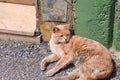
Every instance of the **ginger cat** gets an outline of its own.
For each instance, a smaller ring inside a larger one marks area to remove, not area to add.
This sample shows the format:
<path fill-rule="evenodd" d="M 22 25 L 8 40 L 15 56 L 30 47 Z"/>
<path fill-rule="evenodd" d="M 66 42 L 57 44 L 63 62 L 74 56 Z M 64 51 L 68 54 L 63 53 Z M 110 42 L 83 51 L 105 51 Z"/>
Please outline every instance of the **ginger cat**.
<path fill-rule="evenodd" d="M 84 37 L 80 37 L 76 35 L 71 36 L 69 24 L 64 24 L 66 25 L 57 25 L 57 26 L 53 28 L 52 35 L 50 41 L 50 47 L 53 54 L 52 54 L 48 56 L 43 59 L 40 65 L 41 65 L 41 70 L 45 70 L 46 66 L 46 62 L 47 63 L 59 60 L 55 66 L 45 74 L 48 76 L 51 76 L 55 74 L 57 72 L 62 68 L 63 68 L 69 64 L 72 63 L 76 66 L 76 69 L 72 71 L 72 72 L 67 75 L 66 76 L 53 78 L 52 80 L 86 80 L 96 80 L 105 78 L 109 76 L 110 76 L 111 73 L 113 69 L 113 65 L 111 56 L 109 52 L 104 46 L 99 43 L 95 41 Z"/>

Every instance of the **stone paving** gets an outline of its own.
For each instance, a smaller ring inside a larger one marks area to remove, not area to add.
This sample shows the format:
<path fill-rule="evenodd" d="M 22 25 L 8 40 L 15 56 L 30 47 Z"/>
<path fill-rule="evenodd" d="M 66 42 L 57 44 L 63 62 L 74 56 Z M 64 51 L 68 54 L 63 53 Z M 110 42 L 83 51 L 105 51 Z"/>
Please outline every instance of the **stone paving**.
<path fill-rule="evenodd" d="M 48 43 L 44 42 L 40 44 L 36 44 L 20 42 L 8 41 L 4 41 L 0 40 L 0 80 L 50 80 L 52 77 L 47 77 L 45 74 L 45 72 L 49 70 L 51 68 L 52 68 L 55 63 L 51 64 L 49 64 L 46 71 L 41 71 L 40 69 L 40 65 L 39 65 L 41 60 L 46 56 L 52 53 L 50 52 L 52 51 L 50 51 Z M 114 52 L 110 52 L 114 55 L 112 55 L 116 65 L 114 70 L 111 76 L 111 78 L 107 79 L 104 80 L 120 80 L 120 60 L 116 55 L 115 57 Z M 56 74 L 53 77 L 58 76 L 62 76 L 68 73 L 74 69 L 74 66 L 72 65 L 68 66 L 70 67 L 64 68 L 66 69 L 60 71 Z"/>

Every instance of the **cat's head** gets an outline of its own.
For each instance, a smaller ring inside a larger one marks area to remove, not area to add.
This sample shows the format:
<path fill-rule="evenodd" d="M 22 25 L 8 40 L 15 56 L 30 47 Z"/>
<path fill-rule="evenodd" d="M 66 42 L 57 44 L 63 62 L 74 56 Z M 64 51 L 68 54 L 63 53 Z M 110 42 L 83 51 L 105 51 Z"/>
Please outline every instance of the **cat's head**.
<path fill-rule="evenodd" d="M 68 24 L 64 24 L 66 25 L 58 25 L 53 28 L 52 33 L 52 37 L 51 37 L 54 42 L 54 43 L 59 44 L 68 43 L 70 39 L 71 35 L 70 29 L 70 25 Z"/>

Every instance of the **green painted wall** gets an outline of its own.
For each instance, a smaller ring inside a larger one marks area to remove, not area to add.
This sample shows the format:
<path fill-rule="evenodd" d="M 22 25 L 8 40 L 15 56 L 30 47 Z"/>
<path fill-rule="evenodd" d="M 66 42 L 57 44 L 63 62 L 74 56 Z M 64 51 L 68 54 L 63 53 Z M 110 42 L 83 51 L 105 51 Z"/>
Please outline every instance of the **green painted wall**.
<path fill-rule="evenodd" d="M 110 16 L 115 12 L 111 10 L 113 10 L 113 6 L 114 0 L 73 0 L 74 17 L 74 20 L 73 27 L 75 31 L 75 34 L 82 36 L 83 36 L 96 40 L 100 42 L 107 47 L 111 46 L 110 45 L 110 41 L 112 41 L 112 37 L 113 31 L 112 33 L 113 27 L 113 16 Z"/>

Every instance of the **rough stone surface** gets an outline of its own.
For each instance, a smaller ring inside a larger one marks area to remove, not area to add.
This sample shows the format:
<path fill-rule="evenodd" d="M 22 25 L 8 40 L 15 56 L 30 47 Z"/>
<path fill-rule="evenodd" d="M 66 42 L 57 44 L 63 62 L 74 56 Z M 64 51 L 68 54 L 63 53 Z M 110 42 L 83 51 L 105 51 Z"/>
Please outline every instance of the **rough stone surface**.
<path fill-rule="evenodd" d="M 42 59 L 46 56 L 50 55 L 51 53 L 51 51 L 50 51 L 48 43 L 44 42 L 40 44 L 25 43 L 21 42 L 8 41 L 4 41 L 0 40 L 0 80 L 49 80 L 54 77 L 58 76 L 62 76 L 65 75 L 70 72 L 75 68 L 73 67 L 75 66 L 71 65 L 64 69 L 59 72 L 52 77 L 47 77 L 45 74 L 46 71 L 47 71 L 54 66 L 55 63 L 52 63 L 48 65 L 47 70 L 45 71 L 41 71 L 40 69 L 40 65 L 39 65 Z M 120 58 L 117 58 L 119 57 L 113 54 L 116 52 L 112 51 L 111 52 L 116 65 L 115 64 L 115 68 L 110 78 L 104 80 L 120 80 Z"/>
<path fill-rule="evenodd" d="M 83 36 L 94 39 L 100 42 L 107 47 L 111 44 L 109 43 L 111 39 L 112 35 L 112 32 L 110 31 L 112 27 L 113 23 L 114 22 L 109 21 L 111 20 L 111 14 L 112 16 L 111 12 L 115 12 L 113 11 L 111 6 L 113 5 L 114 1 L 112 0 L 75 0 L 73 1 L 74 13 L 74 22 L 73 27 L 75 30 L 75 34 L 82 36 Z"/>
<path fill-rule="evenodd" d="M 42 20 L 45 21 L 58 21 L 65 22 L 66 20 L 67 7 L 67 3 L 63 0 L 41 0 L 41 8 Z"/>

